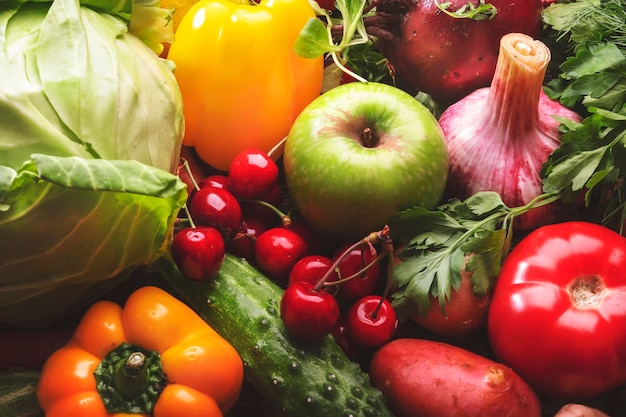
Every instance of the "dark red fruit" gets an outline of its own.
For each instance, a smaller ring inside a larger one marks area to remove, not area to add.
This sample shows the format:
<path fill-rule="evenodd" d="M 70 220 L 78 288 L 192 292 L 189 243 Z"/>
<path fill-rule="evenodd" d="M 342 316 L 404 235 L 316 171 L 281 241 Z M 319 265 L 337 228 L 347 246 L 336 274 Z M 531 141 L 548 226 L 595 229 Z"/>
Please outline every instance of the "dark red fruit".
<path fill-rule="evenodd" d="M 318 5 L 322 8 L 326 10 L 331 11 L 336 10 L 335 0 L 317 0 Z"/>
<path fill-rule="evenodd" d="M 239 229 L 242 221 L 242 214 L 240 205 L 237 199 L 226 189 L 214 187 L 206 187 L 198 190 L 191 200 L 189 210 L 192 218 L 196 226 L 209 226 L 214 227 L 220 231 L 226 240 L 230 240 Z"/>
<path fill-rule="evenodd" d="M 298 218 L 294 219 L 292 217 L 290 229 L 300 235 L 304 239 L 307 244 L 310 253 L 327 253 L 324 246 L 327 241 L 319 233 L 315 231 L 305 222 L 301 219 Z"/>
<path fill-rule="evenodd" d="M 229 191 L 229 180 L 227 176 L 219 174 L 214 174 L 206 177 L 198 183 L 198 188 L 203 188 L 212 187 L 223 188 Z"/>
<path fill-rule="evenodd" d="M 297 261 L 292 268 L 289 274 L 288 281 L 288 286 L 298 281 L 306 281 L 315 285 L 320 281 L 333 266 L 333 260 L 327 257 L 319 255 L 308 255 Z M 338 277 L 336 273 L 332 273 L 326 280 L 325 282 L 337 281 Z M 326 288 L 332 293 L 334 293 L 334 287 Z"/>
<path fill-rule="evenodd" d="M 245 259 L 252 264 L 256 264 L 255 254 L 254 249 L 257 237 L 267 230 L 267 227 L 264 222 L 256 218 L 244 215 L 239 232 L 227 243 L 227 251 L 236 256 Z"/>
<path fill-rule="evenodd" d="M 354 303 L 348 312 L 347 319 L 347 326 L 349 335 L 352 340 L 361 346 L 369 348 L 375 348 L 389 341 L 397 329 L 398 323 L 397 317 L 394 309 L 389 301 L 377 295 L 370 295 L 360 299 Z"/>
<path fill-rule="evenodd" d="M 254 199 L 254 201 L 241 201 L 240 204 L 244 215 L 255 217 L 261 220 L 268 225 L 276 225 L 280 223 L 281 219 L 280 214 L 273 208 L 279 208 L 283 202 L 283 192 L 281 188 L 278 184 L 274 184 L 268 192 L 259 197 Z M 273 207 L 269 207 L 256 201 L 262 201 Z"/>
<path fill-rule="evenodd" d="M 279 175 L 279 169 L 275 162 L 269 157 L 267 153 L 258 149 L 250 148 L 244 150 L 237 154 L 231 163 L 228 172 L 228 177 L 231 191 L 236 197 L 246 199 L 254 199 L 259 197 L 266 193 L 277 183 Z"/>
<path fill-rule="evenodd" d="M 319 291 L 314 289 L 314 285 L 305 281 L 299 281 L 288 287 L 285 291 L 281 299 L 280 310 L 282 320 L 288 332 L 295 338 L 301 341 L 313 342 L 321 339 L 329 333 L 339 318 L 340 314 L 340 310 L 336 299 L 330 294 L 324 291 Z"/>
<path fill-rule="evenodd" d="M 339 296 L 349 299 L 355 299 L 363 297 L 370 294 L 376 286 L 380 270 L 380 263 L 375 263 L 371 268 L 339 286 Z M 373 246 L 367 245 L 352 249 L 339 264 L 340 278 L 344 279 L 355 274 L 375 260 L 377 256 L 377 251 Z M 335 253 L 333 259 L 337 259 L 352 245 L 348 244 L 343 244 Z"/>
<path fill-rule="evenodd" d="M 349 358 L 355 360 L 358 354 L 360 346 L 356 345 L 349 335 L 348 325 L 347 318 L 344 316 L 339 318 L 335 325 L 331 330 L 331 334 L 333 337 L 336 343 L 344 352 Z"/>
<path fill-rule="evenodd" d="M 225 255 L 225 245 L 224 240 L 220 232 L 216 229 L 211 227 L 184 228 L 174 235 L 171 245 L 170 251 L 173 259 L 182 274 L 191 279 L 196 280 L 206 280 L 213 279 L 219 271 Z"/>
<path fill-rule="evenodd" d="M 275 227 L 267 230 L 258 237 L 255 246 L 255 256 L 258 267 L 263 272 L 271 279 L 280 283 L 286 283 L 290 272 L 296 262 L 308 254 L 308 249 L 306 243 L 303 238 L 291 230 L 280 227 Z"/>

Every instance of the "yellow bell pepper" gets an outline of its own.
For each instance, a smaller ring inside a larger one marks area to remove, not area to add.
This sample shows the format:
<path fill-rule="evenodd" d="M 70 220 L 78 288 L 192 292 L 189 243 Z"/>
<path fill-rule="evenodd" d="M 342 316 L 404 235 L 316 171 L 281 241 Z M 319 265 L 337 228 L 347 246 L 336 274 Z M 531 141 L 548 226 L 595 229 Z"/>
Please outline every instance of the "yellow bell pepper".
<path fill-rule="evenodd" d="M 313 59 L 303 58 L 295 53 L 293 47 L 296 39 L 308 20 L 316 15 L 307 0 L 269 0 L 258 3 L 234 0 L 200 0 L 186 13 L 176 31 L 168 56 L 176 65 L 175 75 L 182 93 L 186 128 L 183 145 L 194 147 L 199 157 L 215 169 L 227 171 L 233 158 L 243 149 L 253 147 L 269 152 L 285 138 L 293 122 L 303 108 L 320 94 L 323 80 L 324 65 L 322 56 Z M 271 155 L 277 159 L 280 155 L 279 150 Z"/>

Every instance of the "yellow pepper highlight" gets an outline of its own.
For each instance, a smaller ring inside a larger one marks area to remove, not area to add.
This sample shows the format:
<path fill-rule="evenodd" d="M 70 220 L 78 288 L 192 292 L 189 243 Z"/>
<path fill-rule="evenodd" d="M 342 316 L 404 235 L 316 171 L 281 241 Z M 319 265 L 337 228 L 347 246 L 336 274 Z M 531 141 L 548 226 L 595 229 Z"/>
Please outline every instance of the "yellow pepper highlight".
<path fill-rule="evenodd" d="M 176 65 L 175 75 L 182 92 L 186 127 L 183 145 L 194 147 L 199 157 L 215 169 L 227 171 L 234 156 L 246 148 L 254 147 L 269 152 L 285 138 L 295 118 L 321 91 L 324 69 L 323 57 L 309 59 L 298 56 L 293 48 L 296 39 L 308 20 L 316 15 L 307 0 L 269 0 L 258 3 L 232 0 L 201 0 L 190 8 L 176 29 L 176 39 L 170 48 L 168 56 Z M 276 159 L 281 156 L 279 151 L 271 155 Z"/>

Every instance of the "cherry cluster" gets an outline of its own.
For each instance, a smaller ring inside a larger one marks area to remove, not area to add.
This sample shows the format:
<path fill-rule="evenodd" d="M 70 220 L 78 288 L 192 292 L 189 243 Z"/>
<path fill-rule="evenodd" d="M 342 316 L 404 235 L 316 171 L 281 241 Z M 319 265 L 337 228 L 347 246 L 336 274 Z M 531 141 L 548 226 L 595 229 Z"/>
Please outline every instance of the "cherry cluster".
<path fill-rule="evenodd" d="M 227 173 L 210 175 L 194 185 L 186 207 L 185 225 L 175 233 L 171 245 L 171 254 L 180 271 L 191 280 L 212 280 L 219 271 L 226 252 L 245 259 L 286 290 L 281 302 L 281 317 L 287 330 L 294 338 L 311 343 L 331 333 L 344 350 L 353 345 L 369 348 L 380 346 L 392 337 L 397 327 L 397 316 L 387 297 L 387 288 L 381 296 L 374 293 L 381 275 L 381 261 L 393 251 L 387 229 L 372 233 L 359 241 L 336 244 L 331 252 L 325 253 L 320 242 L 321 238 L 302 221 L 282 212 L 283 191 L 278 182 L 279 168 L 266 152 L 251 148 L 243 151 L 234 159 Z"/>

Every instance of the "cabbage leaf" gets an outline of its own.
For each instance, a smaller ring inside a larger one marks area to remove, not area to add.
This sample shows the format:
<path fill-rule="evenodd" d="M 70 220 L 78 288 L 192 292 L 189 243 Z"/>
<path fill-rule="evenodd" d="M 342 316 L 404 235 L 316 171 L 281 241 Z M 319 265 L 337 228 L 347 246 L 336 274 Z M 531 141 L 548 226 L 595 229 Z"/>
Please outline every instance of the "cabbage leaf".
<path fill-rule="evenodd" d="M 0 322 L 21 326 L 42 327 L 84 307 L 128 278 L 138 267 L 152 263 L 161 256 L 171 241 L 174 223 L 186 200 L 186 185 L 174 174 L 179 163 L 184 125 L 181 94 L 173 73 L 174 63 L 157 55 L 162 42 L 171 41 L 173 35 L 169 11 L 160 8 L 157 0 L 0 0 L 0 178 Z"/>
<path fill-rule="evenodd" d="M 131 160 L 88 159 L 76 157 L 59 157 L 37 154 L 31 160 L 18 170 L 0 166 L 0 318 L 14 325 L 45 325 L 99 297 L 106 291 L 129 276 L 136 267 L 154 262 L 166 250 L 178 211 L 185 203 L 187 194 L 185 184 L 174 174 Z"/>

